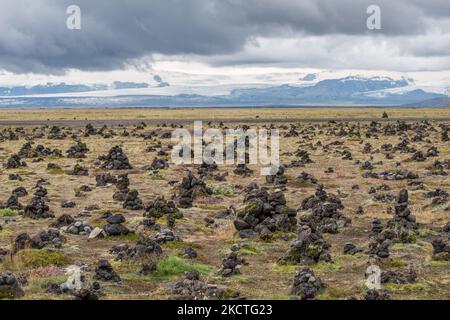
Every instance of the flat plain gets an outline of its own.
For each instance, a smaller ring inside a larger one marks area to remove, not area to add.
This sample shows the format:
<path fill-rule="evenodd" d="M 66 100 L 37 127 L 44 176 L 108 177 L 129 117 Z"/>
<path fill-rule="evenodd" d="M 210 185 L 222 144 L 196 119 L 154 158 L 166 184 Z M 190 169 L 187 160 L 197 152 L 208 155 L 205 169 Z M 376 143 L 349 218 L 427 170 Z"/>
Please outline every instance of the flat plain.
<path fill-rule="evenodd" d="M 82 266 L 88 283 L 99 282 L 102 299 L 136 299 L 211 298 L 205 291 L 182 287 L 186 272 L 197 270 L 202 284 L 221 292 L 220 298 L 285 299 L 303 295 L 292 289 L 295 275 L 305 267 L 324 283 L 312 297 L 318 299 L 362 298 L 367 293 L 365 272 L 370 264 L 396 274 L 382 283 L 382 289 L 393 299 L 450 299 L 450 260 L 432 245 L 439 239 L 448 245 L 450 214 L 449 190 L 450 186 L 450 143 L 448 139 L 450 109 L 380 109 L 376 108 L 282 109 L 251 109 L 188 109 L 0 110 L 0 163 L 7 164 L 12 155 L 19 154 L 19 164 L 0 167 L 0 232 L 0 270 L 13 272 L 20 279 L 24 294 L 20 299 L 73 299 L 73 293 L 51 290 L 66 281 L 65 268 L 70 265 Z M 177 166 L 170 162 L 170 131 L 182 125 L 190 130 L 195 119 L 205 120 L 204 127 L 225 128 L 247 124 L 255 128 L 272 127 L 280 129 L 280 156 L 284 171 L 271 180 L 259 174 L 260 165 L 248 165 L 249 170 L 243 173 L 233 165 L 215 167 L 192 165 Z M 285 228 L 269 225 L 270 233 L 261 234 L 262 227 L 250 229 L 235 224 L 252 214 L 248 197 L 256 190 L 265 190 L 270 194 L 281 192 L 286 201 L 284 208 L 295 212 L 294 225 Z M 414 227 L 407 229 L 407 237 L 397 234 L 388 239 L 388 257 L 373 250 L 375 217 L 387 231 L 400 203 L 401 190 L 408 190 L 408 209 L 415 218 Z M 294 262 L 282 259 L 305 230 L 304 225 L 314 228 L 330 247 L 326 250 L 332 259 L 300 259 Z M 323 189 L 330 197 L 319 204 L 318 210 L 335 210 L 330 219 L 349 220 L 330 233 L 319 221 L 308 223 L 300 217 L 317 214 L 314 208 L 302 208 L 305 199 L 319 193 Z M 74 221 L 56 228 L 61 241 L 41 241 L 43 246 L 18 245 L 18 236 L 26 232 L 31 240 L 63 215 L 71 216 Z M 73 223 L 82 222 L 92 230 L 96 228 L 107 230 L 108 217 L 122 215 L 127 232 L 88 239 L 90 232 L 68 232 Z M 142 238 L 155 240 L 163 253 L 152 252 L 134 257 L 118 256 L 120 245 L 136 246 Z M 112 198 L 120 189 L 116 179 L 126 173 L 130 183 L 124 197 L 136 189 L 142 206 L 125 206 L 127 199 Z M 27 210 L 35 213 L 36 193 L 43 187 L 48 192 L 42 198 L 53 218 L 26 215 Z M 127 156 L 130 167 L 121 170 L 107 165 L 115 145 Z M 191 206 L 180 205 L 180 197 L 185 191 L 182 181 L 189 178 L 189 171 L 194 177 L 199 189 L 190 190 Z M 98 277 L 99 262 L 107 259 L 121 281 L 107 281 Z M 231 248 L 246 262 L 238 265 L 231 275 L 223 271 L 224 259 L 230 256 Z M 28 192 L 16 198 L 22 207 L 11 208 L 6 205 L 14 190 L 21 187 Z M 66 150 L 85 143 L 84 157 L 69 157 Z M 100 183 L 98 177 L 110 173 L 112 181 Z M 105 121 L 105 125 L 86 126 L 86 122 Z M 327 203 L 340 203 L 338 210 L 328 209 Z M 356 248 L 354 252 L 343 251 L 351 244 Z M 70 125 L 55 125 L 59 121 L 71 121 Z M 415 274 L 413 281 L 407 277 L 412 269 Z M 381 118 L 384 111 L 390 118 Z M 164 204 L 157 207 L 155 199 Z"/>

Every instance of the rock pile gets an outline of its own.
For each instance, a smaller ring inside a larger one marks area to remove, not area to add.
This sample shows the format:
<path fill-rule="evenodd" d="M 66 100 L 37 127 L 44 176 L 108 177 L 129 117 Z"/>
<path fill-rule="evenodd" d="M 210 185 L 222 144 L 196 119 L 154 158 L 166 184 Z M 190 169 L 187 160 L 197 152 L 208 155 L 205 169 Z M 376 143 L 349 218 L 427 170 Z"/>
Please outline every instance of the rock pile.
<path fill-rule="evenodd" d="M 155 157 L 150 166 L 150 169 L 153 170 L 161 170 L 165 169 L 169 167 L 167 160 L 163 159 L 162 159 Z"/>
<path fill-rule="evenodd" d="M 85 236 L 90 234 L 92 232 L 92 228 L 88 223 L 84 221 L 78 220 L 79 221 L 75 221 L 68 226 L 67 227 L 63 227 L 62 231 L 64 231 L 70 234 L 77 235 Z"/>
<path fill-rule="evenodd" d="M 294 181 L 295 183 L 303 185 L 304 184 L 314 184 L 314 185 L 318 183 L 318 180 L 312 175 L 308 173 L 304 172 L 301 173 L 301 174 L 296 177 Z"/>
<path fill-rule="evenodd" d="M 108 260 L 103 259 L 99 261 L 95 270 L 94 278 L 95 280 L 106 281 L 121 282 L 121 278 L 120 277 L 114 270 Z"/>
<path fill-rule="evenodd" d="M 31 203 L 25 207 L 23 216 L 33 219 L 41 219 L 54 218 L 54 214 L 50 210 L 49 206 L 45 203 L 45 199 L 47 192 L 45 188 L 40 187 L 35 193 L 34 197 L 32 199 Z"/>
<path fill-rule="evenodd" d="M 61 140 L 65 139 L 67 135 L 64 132 L 61 128 L 57 126 L 52 126 L 54 127 L 51 127 L 50 131 L 47 137 L 48 139 Z"/>
<path fill-rule="evenodd" d="M 25 295 L 25 294 L 18 280 L 13 273 L 9 271 L 4 271 L 6 272 L 0 272 L 0 300 L 3 299 L 12 299 L 21 297 Z"/>
<path fill-rule="evenodd" d="M 274 184 L 278 186 L 282 186 L 287 184 L 287 179 L 284 175 L 285 171 L 285 167 L 283 166 L 279 166 L 276 171 L 273 175 L 267 175 L 266 178 L 266 182 L 270 184 Z"/>
<path fill-rule="evenodd" d="M 373 218 L 372 223 L 372 228 L 371 232 L 369 236 L 369 243 L 367 253 L 376 257 L 380 259 L 387 259 L 390 255 L 389 248 L 391 244 L 390 240 L 394 237 L 394 236 L 390 230 L 383 230 L 383 226 L 381 220 L 378 218 Z"/>
<path fill-rule="evenodd" d="M 308 268 L 304 268 L 295 276 L 291 291 L 292 295 L 300 297 L 301 300 L 312 299 L 325 288 L 325 286 L 321 279 L 315 276 L 314 272 Z"/>
<path fill-rule="evenodd" d="M 12 154 L 8 159 L 3 165 L 4 168 L 7 169 L 15 169 L 28 166 L 27 165 L 23 160 L 22 162 L 21 158 L 16 154 Z"/>
<path fill-rule="evenodd" d="M 110 253 L 116 255 L 116 260 L 126 260 L 141 259 L 148 258 L 155 259 L 159 256 L 162 255 L 163 251 L 159 243 L 152 237 L 144 237 L 142 235 L 135 245 L 131 245 L 125 244 L 118 245 L 111 248 Z"/>
<path fill-rule="evenodd" d="M 61 235 L 57 229 L 49 229 L 40 232 L 36 235 L 31 238 L 27 233 L 19 234 L 16 238 L 14 242 L 14 252 L 28 248 L 37 249 L 42 249 L 46 247 L 61 248 L 63 243 L 66 241 L 65 237 Z"/>
<path fill-rule="evenodd" d="M 192 207 L 192 204 L 196 196 L 201 195 L 212 195 L 212 190 L 206 186 L 204 178 L 198 178 L 194 176 L 190 171 L 187 176 L 183 178 L 179 189 L 180 195 L 179 193 L 178 203 L 179 207 L 184 208 L 188 208 Z"/>
<path fill-rule="evenodd" d="M 298 264 L 307 263 L 305 264 L 320 262 L 318 261 L 331 262 L 332 260 L 329 251 L 331 245 L 326 242 L 318 231 L 314 229 L 314 226 L 304 225 L 300 227 L 297 239 L 292 242 L 287 252 L 282 256 L 280 260 Z"/>
<path fill-rule="evenodd" d="M 297 223 L 295 210 L 287 208 L 286 200 L 282 191 L 276 191 L 270 194 L 264 187 L 250 192 L 244 199 L 244 206 L 238 213 L 234 225 L 239 232 L 240 237 L 245 238 L 250 238 L 258 235 L 263 239 L 268 239 L 272 237 L 273 233 L 278 230 L 285 232 L 293 231 Z"/>
<path fill-rule="evenodd" d="M 410 266 L 409 265 L 405 272 L 399 272 L 387 270 L 381 272 L 381 283 L 407 284 L 416 282 L 417 276 L 415 269 Z"/>
<path fill-rule="evenodd" d="M 406 189 L 402 189 L 399 193 L 395 207 L 395 211 L 394 216 L 388 223 L 388 227 L 392 229 L 395 233 L 397 238 L 405 240 L 411 236 L 418 227 L 415 216 L 413 215 L 408 207 L 409 204 L 408 199 L 408 192 Z"/>
<path fill-rule="evenodd" d="M 18 153 L 18 155 L 22 158 L 31 158 L 46 157 L 50 156 L 55 157 L 62 157 L 62 152 L 58 149 L 53 149 L 47 148 L 42 145 L 38 145 L 33 149 L 31 142 L 26 142 L 21 148 Z"/>
<path fill-rule="evenodd" d="M 323 185 L 317 185 L 315 194 L 304 199 L 300 205 L 299 210 L 312 210 L 312 214 L 308 215 L 304 215 L 300 217 L 300 224 L 314 225 L 317 230 L 324 233 L 331 233 L 333 234 L 338 233 L 339 229 L 348 225 L 351 224 L 351 220 L 343 216 L 338 210 L 344 208 L 339 198 L 333 194 L 329 194 L 324 190 Z"/>
<path fill-rule="evenodd" d="M 102 174 L 96 175 L 95 180 L 96 178 L 96 185 L 100 187 L 105 186 L 109 184 L 116 184 L 117 182 L 117 178 L 109 173 L 105 173 L 107 174 Z"/>
<path fill-rule="evenodd" d="M 403 180 L 407 179 L 411 180 L 419 178 L 417 177 L 419 176 L 415 173 L 406 169 L 399 169 L 397 170 L 387 171 L 380 173 L 371 172 L 367 172 L 363 174 L 363 178 L 369 178 L 387 180 Z"/>
<path fill-rule="evenodd" d="M 111 236 L 115 236 L 126 235 L 130 233 L 130 231 L 127 227 L 121 224 L 125 222 L 125 217 L 121 214 L 117 214 L 107 218 L 107 224 L 105 225 L 103 229 L 107 235 Z"/>
<path fill-rule="evenodd" d="M 225 258 L 222 262 L 222 266 L 218 273 L 222 276 L 225 277 L 229 277 L 233 275 L 241 274 L 240 270 L 242 266 L 247 264 L 248 263 L 244 260 L 246 259 L 239 258 L 236 252 L 232 252 L 227 256 Z"/>
<path fill-rule="evenodd" d="M 121 147 L 117 146 L 115 146 L 109 150 L 108 154 L 99 157 L 98 159 L 103 162 L 101 166 L 102 168 L 110 170 L 117 170 L 132 169 L 132 167 L 129 162 L 128 158 L 123 151 Z"/>
<path fill-rule="evenodd" d="M 68 158 L 72 158 L 79 159 L 86 158 L 86 153 L 90 151 L 89 150 L 86 144 L 87 143 L 83 143 L 80 141 L 76 141 L 78 142 L 74 145 L 70 146 L 68 150 L 66 151 L 67 155 Z"/>
<path fill-rule="evenodd" d="M 175 219 L 179 219 L 183 217 L 182 213 L 177 209 L 175 202 L 171 200 L 167 201 L 163 196 L 158 196 L 153 200 L 149 202 L 145 209 L 144 217 L 161 218 L 166 215 L 173 214 Z"/>
<path fill-rule="evenodd" d="M 443 238 L 437 238 L 432 241 L 433 251 L 434 249 L 433 255 L 433 259 L 438 260 L 450 261 L 450 244 L 446 243 Z"/>
<path fill-rule="evenodd" d="M 113 195 L 113 199 L 116 201 L 124 201 L 127 194 L 128 195 L 130 182 L 129 181 L 128 174 L 122 174 L 117 177 L 116 182 L 116 188 L 118 189 Z"/>
<path fill-rule="evenodd" d="M 139 197 L 139 192 L 136 190 L 130 190 L 126 195 L 124 200 L 123 207 L 124 209 L 133 210 L 140 210 L 144 209 L 144 206 L 142 201 Z"/>
<path fill-rule="evenodd" d="M 88 176 L 89 174 L 89 170 L 81 165 L 77 163 L 74 167 L 68 174 L 70 175 L 77 176 Z"/>
<path fill-rule="evenodd" d="M 5 203 L 0 205 L 0 209 L 5 209 L 7 208 L 13 210 L 21 211 L 23 208 L 23 207 L 20 203 L 18 197 L 19 197 L 18 195 L 13 193 L 7 200 Z"/>
<path fill-rule="evenodd" d="M 244 176 L 245 177 L 250 176 L 253 174 L 253 170 L 252 170 L 245 165 L 247 164 L 238 164 L 234 170 L 233 169 L 233 173 L 240 176 Z"/>
<path fill-rule="evenodd" d="M 67 227 L 74 223 L 75 221 L 75 220 L 72 216 L 67 214 L 62 214 L 64 215 L 59 216 L 56 221 L 51 224 L 50 227 L 53 228 L 59 229 L 63 227 Z"/>
<path fill-rule="evenodd" d="M 222 287 L 214 284 L 210 284 L 200 279 L 200 275 L 198 271 L 194 270 L 188 272 L 183 280 L 177 282 L 171 287 L 170 292 L 171 294 L 176 295 L 176 298 L 182 300 L 207 300 L 209 299 L 216 300 L 224 298 L 226 291 L 226 287 Z"/>

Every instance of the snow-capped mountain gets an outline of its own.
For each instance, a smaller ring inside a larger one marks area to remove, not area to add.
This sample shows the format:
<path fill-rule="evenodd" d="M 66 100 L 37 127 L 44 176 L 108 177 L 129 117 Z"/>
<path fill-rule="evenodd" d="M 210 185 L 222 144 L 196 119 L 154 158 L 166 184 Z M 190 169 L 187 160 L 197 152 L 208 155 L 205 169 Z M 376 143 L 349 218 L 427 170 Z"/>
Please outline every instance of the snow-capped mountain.
<path fill-rule="evenodd" d="M 196 106 L 200 107 L 217 106 L 321 106 L 350 106 L 354 105 L 395 106 L 421 104 L 425 101 L 432 101 L 448 97 L 443 93 L 426 91 L 417 86 L 413 79 L 402 77 L 398 79 L 378 76 L 369 77 L 353 76 L 331 79 L 320 79 L 316 74 L 307 74 L 295 83 L 276 85 L 271 86 L 266 84 L 219 84 L 208 86 L 204 84 L 198 85 L 183 86 L 177 85 L 173 86 L 156 74 L 154 78 L 155 84 L 124 82 L 117 81 L 109 85 L 82 85 L 52 84 L 24 87 L 0 88 L 0 107 L 131 107 L 135 106 L 144 107 L 173 107 Z"/>

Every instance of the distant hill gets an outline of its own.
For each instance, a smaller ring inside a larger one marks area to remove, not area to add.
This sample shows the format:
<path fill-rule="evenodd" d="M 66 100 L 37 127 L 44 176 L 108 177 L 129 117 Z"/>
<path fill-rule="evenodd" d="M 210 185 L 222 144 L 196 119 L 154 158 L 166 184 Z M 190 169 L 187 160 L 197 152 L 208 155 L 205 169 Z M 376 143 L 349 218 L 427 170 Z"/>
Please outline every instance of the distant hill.
<path fill-rule="evenodd" d="M 443 96 L 445 97 L 440 97 L 432 99 L 430 99 L 415 103 L 404 105 L 407 106 L 426 107 L 450 107 L 450 97 L 448 96 Z"/>

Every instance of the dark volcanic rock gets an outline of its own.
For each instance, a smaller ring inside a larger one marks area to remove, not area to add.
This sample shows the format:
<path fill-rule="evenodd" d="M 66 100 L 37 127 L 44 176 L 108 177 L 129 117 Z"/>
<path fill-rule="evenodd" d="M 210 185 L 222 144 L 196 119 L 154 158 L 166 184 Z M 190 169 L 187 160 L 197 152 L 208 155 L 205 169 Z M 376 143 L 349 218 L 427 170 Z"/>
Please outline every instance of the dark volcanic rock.
<path fill-rule="evenodd" d="M 178 199 L 178 203 L 179 207 L 184 208 L 188 208 L 192 207 L 192 204 L 196 196 L 201 195 L 212 195 L 212 190 L 205 185 L 204 177 L 200 178 L 195 177 L 190 171 L 187 176 L 183 178 L 180 187 L 180 193 Z"/>
<path fill-rule="evenodd" d="M 123 151 L 121 147 L 117 146 L 115 146 L 109 150 L 108 154 L 103 156 L 100 156 L 99 159 L 102 163 L 101 167 L 105 169 L 113 170 L 117 170 L 132 169 L 132 167 L 129 162 L 128 158 Z"/>
<path fill-rule="evenodd" d="M 321 279 L 315 276 L 314 272 L 308 268 L 304 268 L 295 276 L 291 291 L 291 295 L 299 296 L 301 300 L 312 299 L 325 288 L 325 286 Z"/>
<path fill-rule="evenodd" d="M 323 185 L 318 185 L 315 194 L 304 199 L 300 205 L 299 210 L 312 210 L 312 215 L 305 215 L 300 217 L 300 224 L 315 225 L 319 232 L 328 233 L 337 233 L 339 229 L 352 223 L 351 220 L 343 216 L 338 210 L 344 208 L 339 198 L 333 194 L 329 194 L 324 190 Z"/>
<path fill-rule="evenodd" d="M 12 299 L 21 297 L 25 295 L 25 294 L 19 282 L 13 273 L 9 271 L 3 271 L 5 272 L 0 272 L 0 300 L 5 299 Z"/>
<path fill-rule="evenodd" d="M 23 161 L 22 161 L 20 157 L 16 154 L 12 154 L 8 159 L 3 165 L 4 168 L 7 169 L 13 169 L 18 168 L 25 167 L 28 165 Z"/>
<path fill-rule="evenodd" d="M 288 232 L 294 230 L 297 223 L 295 210 L 289 209 L 286 205 L 286 200 L 283 192 L 279 191 L 269 193 L 265 188 L 251 191 L 245 198 L 243 208 L 237 213 L 237 217 L 234 222 L 235 228 L 239 231 L 239 235 L 243 238 L 252 237 L 258 235 L 263 239 L 268 239 L 272 237 L 273 232 L 278 231 Z"/>
<path fill-rule="evenodd" d="M 116 255 L 116 260 L 144 259 L 155 259 L 161 255 L 162 255 L 163 251 L 159 243 L 152 237 L 144 237 L 142 235 L 135 245 L 131 245 L 125 244 L 118 245 L 111 248 L 110 253 Z"/>
<path fill-rule="evenodd" d="M 219 269 L 219 274 L 223 276 L 224 277 L 231 277 L 229 276 L 240 274 L 240 269 L 242 266 L 247 264 L 245 260 L 241 258 L 239 258 L 236 252 L 231 252 L 222 262 L 222 266 L 220 270 Z"/>
<path fill-rule="evenodd" d="M 136 190 L 130 190 L 125 197 L 123 205 L 123 208 L 130 210 L 140 210 L 144 209 L 144 206 L 142 201 L 139 197 L 139 192 Z"/>
<path fill-rule="evenodd" d="M 120 282 L 121 280 L 120 276 L 114 271 L 110 263 L 106 260 L 100 260 L 97 265 L 95 272 L 94 279 L 103 281 L 107 281 Z"/>
<path fill-rule="evenodd" d="M 300 264 L 301 263 L 315 263 L 320 261 L 331 262 L 331 257 L 329 251 L 328 251 L 331 246 L 325 241 L 320 233 L 310 226 L 305 225 L 300 228 L 298 236 L 291 244 L 289 250 L 280 258 L 283 261 Z"/>

